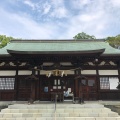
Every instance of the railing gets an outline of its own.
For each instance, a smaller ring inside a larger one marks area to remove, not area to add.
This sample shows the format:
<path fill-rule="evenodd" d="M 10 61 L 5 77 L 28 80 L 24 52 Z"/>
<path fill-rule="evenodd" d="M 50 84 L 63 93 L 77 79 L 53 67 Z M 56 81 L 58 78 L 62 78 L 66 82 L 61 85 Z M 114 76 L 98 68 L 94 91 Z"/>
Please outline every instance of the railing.
<path fill-rule="evenodd" d="M 58 96 L 56 92 L 55 97 L 55 113 L 56 111 L 57 102 L 57 98 Z"/>
<path fill-rule="evenodd" d="M 56 114 L 57 104 L 57 100 L 58 96 L 56 92 L 55 97 L 55 101 L 54 114 L 54 120 L 56 120 Z"/>

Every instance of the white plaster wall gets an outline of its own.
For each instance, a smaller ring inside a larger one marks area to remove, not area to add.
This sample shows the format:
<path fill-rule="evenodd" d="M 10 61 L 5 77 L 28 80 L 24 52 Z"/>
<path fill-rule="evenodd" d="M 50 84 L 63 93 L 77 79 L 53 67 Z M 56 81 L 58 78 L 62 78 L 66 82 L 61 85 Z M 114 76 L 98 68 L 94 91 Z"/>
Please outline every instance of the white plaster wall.
<path fill-rule="evenodd" d="M 12 62 L 8 63 L 12 66 L 17 66 L 13 64 L 15 63 Z"/>
<path fill-rule="evenodd" d="M 46 75 L 49 71 L 40 70 L 40 75 Z"/>
<path fill-rule="evenodd" d="M 82 69 L 81 74 L 96 74 L 96 70 L 83 70 Z"/>
<path fill-rule="evenodd" d="M 116 88 L 118 85 L 119 79 L 116 77 L 109 77 L 110 87 L 110 89 L 118 89 Z"/>
<path fill-rule="evenodd" d="M 62 62 L 59 64 L 67 66 L 71 66 L 72 65 L 71 62 Z"/>
<path fill-rule="evenodd" d="M 54 64 L 55 63 L 49 62 L 45 62 L 44 61 L 43 66 L 50 66 Z"/>
<path fill-rule="evenodd" d="M 74 74 L 74 71 L 68 70 L 64 72 L 66 73 L 64 74 Z"/>
<path fill-rule="evenodd" d="M 16 71 L 0 71 L 0 76 L 15 76 L 16 75 Z"/>
<path fill-rule="evenodd" d="M 71 66 L 72 65 L 71 62 L 60 62 L 61 65 Z M 44 61 L 43 66 L 49 66 L 55 64 L 51 62 L 45 62 Z"/>
<path fill-rule="evenodd" d="M 67 70 L 63 70 L 64 72 L 64 74 L 74 74 L 74 71 Z M 41 70 L 40 73 L 40 75 L 45 75 L 49 73 L 51 71 L 47 71 Z M 61 69 L 61 71 L 62 71 L 62 70 Z"/>
<path fill-rule="evenodd" d="M 24 62 L 20 65 L 18 66 L 25 66 L 26 63 Z"/>
<path fill-rule="evenodd" d="M 1 66 L 5 65 L 5 62 L 2 62 L 0 65 Z"/>
<path fill-rule="evenodd" d="M 99 75 L 118 75 L 118 70 L 99 70 Z"/>
<path fill-rule="evenodd" d="M 32 71 L 23 70 L 19 70 L 21 71 L 18 71 L 18 75 L 31 75 L 32 73 Z"/>

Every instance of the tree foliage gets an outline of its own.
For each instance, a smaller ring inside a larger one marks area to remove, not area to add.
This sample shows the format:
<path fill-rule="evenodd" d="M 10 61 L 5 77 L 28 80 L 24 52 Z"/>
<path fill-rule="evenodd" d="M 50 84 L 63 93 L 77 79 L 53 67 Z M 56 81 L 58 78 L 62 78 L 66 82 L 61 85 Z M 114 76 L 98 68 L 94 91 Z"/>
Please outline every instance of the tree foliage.
<path fill-rule="evenodd" d="M 114 37 L 113 36 L 111 37 L 107 37 L 106 40 L 112 47 L 117 48 L 120 46 L 120 34 Z"/>
<path fill-rule="evenodd" d="M 11 40 L 15 38 L 11 37 L 8 37 L 5 35 L 0 35 L 0 48 L 2 48 L 7 45 L 7 43 L 11 41 Z"/>
<path fill-rule="evenodd" d="M 119 35 L 110 37 L 110 36 L 106 38 L 106 40 L 112 47 L 116 48 L 120 47 L 120 33 Z M 89 35 L 83 32 L 79 33 L 72 38 L 77 39 L 87 39 L 85 40 L 89 39 L 87 40 L 91 39 L 95 39 L 97 38 L 93 35 Z"/>
<path fill-rule="evenodd" d="M 86 34 L 87 33 L 82 32 L 80 33 L 79 33 L 72 38 L 77 39 L 96 39 L 95 36 Z"/>

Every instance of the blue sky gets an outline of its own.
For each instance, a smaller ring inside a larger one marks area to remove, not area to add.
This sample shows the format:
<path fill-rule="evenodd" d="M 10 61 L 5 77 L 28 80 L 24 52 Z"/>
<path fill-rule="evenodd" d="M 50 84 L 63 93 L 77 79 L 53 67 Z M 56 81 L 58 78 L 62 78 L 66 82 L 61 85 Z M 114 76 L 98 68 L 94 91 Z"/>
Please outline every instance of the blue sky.
<path fill-rule="evenodd" d="M 98 38 L 104 38 L 108 36 L 114 36 L 120 34 L 120 0 L 1 0 L 0 3 L 0 34 L 5 34 L 3 35 L 11 36 L 16 38 L 29 39 L 72 39 L 77 33 L 82 32 L 86 32 L 87 34 L 94 35 Z"/>

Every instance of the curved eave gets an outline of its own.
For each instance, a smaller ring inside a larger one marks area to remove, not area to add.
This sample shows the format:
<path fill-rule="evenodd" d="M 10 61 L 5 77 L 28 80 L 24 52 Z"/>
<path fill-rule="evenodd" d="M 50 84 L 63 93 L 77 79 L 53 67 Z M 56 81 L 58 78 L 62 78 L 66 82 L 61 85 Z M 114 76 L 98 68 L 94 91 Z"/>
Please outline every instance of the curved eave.
<path fill-rule="evenodd" d="M 70 54 L 79 55 L 85 55 L 83 56 L 93 54 L 93 55 L 96 54 L 94 55 L 98 54 L 98 55 L 102 54 L 105 50 L 106 49 L 98 49 L 100 50 L 96 50 L 82 51 L 19 51 L 11 50 L 7 50 L 8 53 L 14 56 L 23 55 L 36 55 L 40 56 L 43 55 L 72 55 Z"/>
<path fill-rule="evenodd" d="M 111 56 L 115 57 L 114 56 L 118 57 L 116 56 L 120 57 L 120 54 L 103 54 L 100 56 L 107 57 L 113 57 Z"/>
<path fill-rule="evenodd" d="M 0 54 L 0 57 L 6 57 L 4 56 L 9 57 L 12 55 L 8 54 Z"/>
<path fill-rule="evenodd" d="M 0 54 L 0 61 L 9 60 L 15 60 L 15 59 L 12 55 L 8 54 Z"/>
<path fill-rule="evenodd" d="M 0 54 L 0 58 L 7 58 L 12 56 L 9 54 Z"/>

